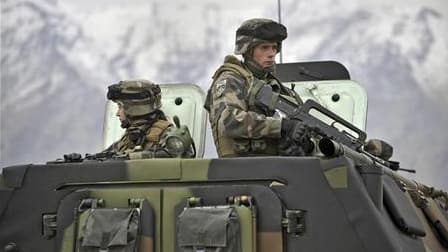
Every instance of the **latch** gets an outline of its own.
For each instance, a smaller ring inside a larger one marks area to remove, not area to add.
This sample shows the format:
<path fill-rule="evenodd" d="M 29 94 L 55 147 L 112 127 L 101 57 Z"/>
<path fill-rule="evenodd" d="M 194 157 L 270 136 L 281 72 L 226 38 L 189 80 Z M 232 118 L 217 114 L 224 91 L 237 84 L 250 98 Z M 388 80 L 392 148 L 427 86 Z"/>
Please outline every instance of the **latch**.
<path fill-rule="evenodd" d="M 306 231 L 305 224 L 305 219 L 306 211 L 302 210 L 286 210 L 286 217 L 282 219 L 282 227 L 284 227 L 285 228 L 287 233 L 296 236 L 302 236 L 305 232 Z"/>
<path fill-rule="evenodd" d="M 49 239 L 50 239 L 56 235 L 57 223 L 56 218 L 57 220 L 57 215 L 55 214 L 44 214 L 42 218 L 43 228 L 43 234 L 44 238 Z"/>

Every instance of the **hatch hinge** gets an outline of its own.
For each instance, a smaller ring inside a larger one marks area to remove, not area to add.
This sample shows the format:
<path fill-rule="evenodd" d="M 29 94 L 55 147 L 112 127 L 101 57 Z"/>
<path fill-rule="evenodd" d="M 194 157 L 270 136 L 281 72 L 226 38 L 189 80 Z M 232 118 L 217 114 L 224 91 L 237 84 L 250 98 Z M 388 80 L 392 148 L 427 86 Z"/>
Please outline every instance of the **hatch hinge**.
<path fill-rule="evenodd" d="M 305 221 L 306 211 L 304 210 L 286 210 L 285 215 L 287 216 L 286 217 L 282 219 L 282 227 L 285 228 L 287 233 L 296 236 L 301 236 L 305 233 L 306 229 Z"/>

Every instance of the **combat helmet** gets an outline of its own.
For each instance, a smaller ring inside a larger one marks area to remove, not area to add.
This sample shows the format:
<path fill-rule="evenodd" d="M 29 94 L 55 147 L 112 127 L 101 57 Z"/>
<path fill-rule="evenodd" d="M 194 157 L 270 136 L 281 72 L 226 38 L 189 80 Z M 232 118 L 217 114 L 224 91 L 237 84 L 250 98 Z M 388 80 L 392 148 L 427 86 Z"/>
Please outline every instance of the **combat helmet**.
<path fill-rule="evenodd" d="M 287 30 L 285 26 L 270 19 L 258 18 L 246 20 L 237 30 L 236 33 L 235 48 L 234 53 L 237 55 L 243 55 L 250 50 L 250 49 L 263 42 L 277 42 L 278 46 L 277 52 L 281 52 L 281 43 L 287 36 Z"/>
<path fill-rule="evenodd" d="M 134 118 L 143 116 L 151 113 L 161 108 L 161 90 L 159 85 L 147 80 L 125 80 L 121 81 L 117 84 L 110 85 L 108 88 L 107 98 L 117 103 L 123 107 L 125 115 L 130 118 Z"/>

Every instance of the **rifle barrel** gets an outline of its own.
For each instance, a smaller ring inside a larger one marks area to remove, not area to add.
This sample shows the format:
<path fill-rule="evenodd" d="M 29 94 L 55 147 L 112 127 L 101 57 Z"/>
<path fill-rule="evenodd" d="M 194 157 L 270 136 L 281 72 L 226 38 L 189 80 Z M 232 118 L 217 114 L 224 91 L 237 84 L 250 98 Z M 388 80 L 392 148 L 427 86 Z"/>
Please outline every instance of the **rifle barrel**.
<path fill-rule="evenodd" d="M 320 150 L 324 156 L 329 157 L 336 157 L 344 155 L 356 161 L 355 162 L 374 166 L 382 170 L 386 174 L 405 184 L 407 190 L 421 190 L 425 187 L 423 185 L 400 175 L 396 172 L 387 167 L 384 163 L 377 159 L 379 158 L 374 158 L 366 154 L 362 151 L 358 152 L 340 143 L 336 142 L 329 138 L 322 138 L 318 144 Z M 385 161 L 387 165 L 387 161 Z"/>

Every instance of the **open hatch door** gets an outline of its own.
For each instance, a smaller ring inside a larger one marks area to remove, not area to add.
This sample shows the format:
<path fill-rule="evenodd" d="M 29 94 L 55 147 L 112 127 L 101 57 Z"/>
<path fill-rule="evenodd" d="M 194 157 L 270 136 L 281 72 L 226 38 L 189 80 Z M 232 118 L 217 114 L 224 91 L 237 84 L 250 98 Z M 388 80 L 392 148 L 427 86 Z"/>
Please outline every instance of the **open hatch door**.
<path fill-rule="evenodd" d="M 358 128 L 365 131 L 366 126 L 367 108 L 368 99 L 365 89 L 355 81 L 351 80 L 348 70 L 341 63 L 334 61 L 318 61 L 314 62 L 306 62 L 277 64 L 277 76 L 285 85 L 294 89 L 300 96 L 304 102 L 309 99 L 314 100 L 352 124 Z"/>

